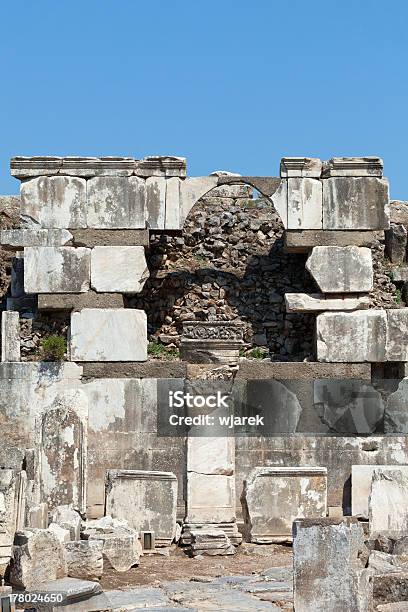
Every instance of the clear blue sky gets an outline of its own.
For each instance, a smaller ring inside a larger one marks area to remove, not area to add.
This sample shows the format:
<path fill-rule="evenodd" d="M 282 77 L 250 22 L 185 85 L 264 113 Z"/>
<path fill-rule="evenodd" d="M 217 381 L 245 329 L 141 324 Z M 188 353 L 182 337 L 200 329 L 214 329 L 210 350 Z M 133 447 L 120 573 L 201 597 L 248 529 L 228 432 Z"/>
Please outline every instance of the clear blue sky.
<path fill-rule="evenodd" d="M 0 11 L 1 86 L 0 95 L 0 193 L 17 193 L 19 182 L 9 176 L 9 158 L 14 155 L 122 155 L 175 154 L 187 157 L 189 175 L 203 175 L 217 169 L 229 169 L 245 174 L 278 175 L 279 159 L 284 155 L 319 156 L 377 154 L 384 158 L 386 175 L 391 180 L 391 196 L 408 200 L 408 68 L 408 3 L 403 0 L 378 1 L 230 0 L 81 0 L 2 1 Z"/>

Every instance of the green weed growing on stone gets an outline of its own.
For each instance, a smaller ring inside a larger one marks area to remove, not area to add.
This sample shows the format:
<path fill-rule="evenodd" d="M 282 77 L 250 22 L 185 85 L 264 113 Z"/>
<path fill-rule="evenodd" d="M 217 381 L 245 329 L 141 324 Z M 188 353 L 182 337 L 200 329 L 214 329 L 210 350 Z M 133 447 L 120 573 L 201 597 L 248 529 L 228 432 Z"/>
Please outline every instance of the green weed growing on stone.
<path fill-rule="evenodd" d="M 44 360 L 51 361 L 61 361 L 63 360 L 67 350 L 67 345 L 66 340 L 63 336 L 55 335 L 49 335 L 42 339 L 41 346 L 43 356 Z"/>

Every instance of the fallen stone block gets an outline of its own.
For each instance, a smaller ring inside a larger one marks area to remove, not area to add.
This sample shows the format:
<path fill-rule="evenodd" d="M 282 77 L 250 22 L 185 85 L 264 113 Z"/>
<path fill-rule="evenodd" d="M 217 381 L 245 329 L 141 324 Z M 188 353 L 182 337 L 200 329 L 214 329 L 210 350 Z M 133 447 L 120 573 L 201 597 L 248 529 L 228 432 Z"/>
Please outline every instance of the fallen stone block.
<path fill-rule="evenodd" d="M 139 293 L 143 288 L 146 281 L 149 276 L 149 272 L 146 261 L 144 247 L 140 246 L 97 246 L 91 250 L 91 285 L 94 290 L 98 292 L 106 292 Z"/>
<path fill-rule="evenodd" d="M 6 362 L 16 362 L 20 361 L 20 326 L 19 313 L 14 311 L 3 311 L 1 315 L 1 361 Z"/>
<path fill-rule="evenodd" d="M 87 541 L 103 541 L 103 546 L 102 551 L 104 560 L 111 567 L 119 572 L 123 572 L 127 571 L 133 566 L 138 564 L 139 558 L 142 554 L 142 549 L 138 537 L 138 532 L 126 525 L 126 521 L 122 521 L 118 523 L 113 522 L 111 517 L 103 517 L 110 520 L 110 526 L 108 521 L 99 522 L 97 521 L 88 521 L 85 529 L 80 536 Z"/>
<path fill-rule="evenodd" d="M 59 229 L 82 228 L 87 227 L 86 183 L 84 179 L 71 176 L 41 176 L 24 182 L 20 186 L 21 202 L 21 218 L 27 224 L 33 227 L 40 226 L 48 229 L 61 228 Z"/>
<path fill-rule="evenodd" d="M 10 583 L 21 588 L 29 589 L 38 588 L 39 585 L 50 580 L 54 580 L 67 576 L 67 567 L 64 547 L 53 533 L 46 529 L 27 529 L 16 533 L 13 549 L 13 557 L 10 566 Z"/>
<path fill-rule="evenodd" d="M 109 176 L 93 177 L 87 181 L 87 223 L 86 227 L 96 229 L 143 229 L 147 226 L 145 222 L 146 210 L 146 188 L 145 181 L 137 177 Z"/>
<path fill-rule="evenodd" d="M 326 515 L 327 505 L 327 469 L 320 467 L 259 467 L 252 470 L 244 483 L 243 502 L 246 514 L 245 521 L 248 527 L 251 541 L 260 544 L 292 540 L 292 524 L 294 519 L 306 517 L 322 517 Z"/>
<path fill-rule="evenodd" d="M 322 229 L 322 185 L 321 181 L 311 178 L 289 178 L 287 182 L 288 214 L 287 229 Z"/>
<path fill-rule="evenodd" d="M 346 311 L 361 310 L 369 308 L 370 304 L 370 300 L 368 296 L 348 297 L 328 298 L 323 294 L 286 293 L 285 294 L 285 303 L 287 312 L 311 312 L 334 311 Z"/>
<path fill-rule="evenodd" d="M 192 556 L 205 555 L 213 556 L 218 555 L 228 555 L 235 554 L 236 550 L 227 536 L 221 529 L 203 529 L 198 531 L 192 530 L 190 532 L 190 544 L 187 550 Z"/>
<path fill-rule="evenodd" d="M 306 268 L 319 286 L 320 290 L 326 293 L 345 293 L 368 292 L 373 289 L 373 267 L 371 251 L 369 248 L 353 246 L 343 247 L 319 246 L 314 248 L 306 263 Z"/>
<path fill-rule="evenodd" d="M 85 248 L 61 247 L 25 247 L 24 252 L 24 289 L 27 294 L 46 293 L 79 293 L 87 291 L 90 285 L 90 250 Z"/>
<path fill-rule="evenodd" d="M 323 230 L 341 230 L 345 229 L 356 230 L 366 230 L 389 229 L 389 222 L 386 211 L 389 199 L 387 179 L 372 177 L 334 177 L 323 180 Z"/>
<path fill-rule="evenodd" d="M 81 524 L 82 520 L 80 514 L 71 507 L 67 505 L 62 505 L 56 507 L 51 514 L 52 522 L 69 531 L 71 540 L 79 540 L 80 538 Z"/>
<path fill-rule="evenodd" d="M 383 161 L 381 158 L 374 156 L 368 156 L 364 157 L 334 157 L 323 163 L 323 178 L 347 176 L 353 177 L 362 177 L 371 176 L 382 177 L 383 173 Z"/>
<path fill-rule="evenodd" d="M 354 517 L 345 517 L 340 519 L 328 518 L 295 520 L 293 526 L 294 582 L 294 607 L 297 612 L 310 612 L 315 610 L 343 612 L 368 612 L 371 608 L 372 595 L 369 570 L 365 570 L 359 558 L 359 554 L 364 544 L 363 528 Z"/>
<path fill-rule="evenodd" d="M 397 470 L 404 474 L 408 477 L 408 466 L 400 465 L 353 465 L 351 472 L 351 493 L 352 515 L 362 518 L 367 519 L 369 518 L 369 499 L 371 491 L 372 481 L 373 475 L 375 470 L 390 471 Z"/>
<path fill-rule="evenodd" d="M 385 235 L 385 252 L 392 263 L 400 264 L 404 262 L 406 257 L 407 241 L 407 228 L 401 224 L 390 223 L 390 229 L 386 230 Z"/>
<path fill-rule="evenodd" d="M 353 363 L 364 362 L 386 362 L 386 347 L 387 319 L 386 312 L 382 310 L 366 310 L 347 313 L 324 313 L 317 316 L 316 322 L 317 356 L 318 361 L 327 362 L 349 362 Z"/>
<path fill-rule="evenodd" d="M 81 540 L 79 541 L 68 542 L 65 546 L 66 556 L 68 571 L 68 576 L 88 580 L 99 580 L 103 572 L 103 540 Z"/>
<path fill-rule="evenodd" d="M 71 539 L 71 534 L 69 530 L 62 527 L 55 523 L 51 523 L 48 528 L 48 530 L 56 536 L 60 543 L 65 544 L 65 543 L 70 541 Z"/>
<path fill-rule="evenodd" d="M 156 545 L 170 545 L 174 538 L 176 529 L 177 491 L 177 477 L 170 472 L 131 470 L 108 470 L 106 475 L 105 494 L 105 504 L 106 512 L 114 518 L 126 520 L 129 525 L 138 532 L 145 531 L 154 531 Z"/>
<path fill-rule="evenodd" d="M 401 572 L 397 571 L 393 573 L 389 572 L 381 575 L 375 575 L 373 578 L 373 597 L 376 604 L 382 604 L 391 603 L 396 604 L 397 601 L 399 606 L 408 600 L 408 572 Z M 398 612 L 402 612 L 404 608 L 398 607 Z"/>
<path fill-rule="evenodd" d="M 67 229 L 6 229 L 0 231 L 0 244 L 9 250 L 21 250 L 25 247 L 48 246 L 63 246 L 71 242 L 73 236 Z"/>
<path fill-rule="evenodd" d="M 72 312 L 71 318 L 70 356 L 72 361 L 86 362 L 91 361 L 147 361 L 147 319 L 145 311 L 133 309 L 106 309 L 87 309 L 80 312 Z"/>
<path fill-rule="evenodd" d="M 280 175 L 282 178 L 297 177 L 301 177 L 320 178 L 322 170 L 322 162 L 319 158 L 299 157 L 282 157 L 280 164 Z"/>
<path fill-rule="evenodd" d="M 383 469 L 379 468 L 373 471 L 371 489 L 369 500 L 369 531 L 370 539 L 374 539 L 381 535 L 395 539 L 402 537 L 408 533 L 408 499 L 406 493 L 408 485 L 408 473 L 400 468 L 388 469 Z"/>

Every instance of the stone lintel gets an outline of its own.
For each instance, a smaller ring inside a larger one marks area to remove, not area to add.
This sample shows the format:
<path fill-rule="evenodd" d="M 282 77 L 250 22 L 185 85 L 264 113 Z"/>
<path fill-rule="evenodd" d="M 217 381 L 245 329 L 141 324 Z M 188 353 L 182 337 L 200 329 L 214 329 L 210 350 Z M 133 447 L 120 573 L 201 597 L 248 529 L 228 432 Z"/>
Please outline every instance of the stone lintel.
<path fill-rule="evenodd" d="M 168 362 L 157 360 L 151 360 L 147 362 L 86 362 L 81 365 L 83 369 L 83 376 L 86 378 L 156 378 L 160 379 L 173 378 L 186 378 L 187 372 L 186 364 L 178 361 Z"/>
<path fill-rule="evenodd" d="M 85 293 L 61 294 L 38 294 L 38 309 L 51 311 L 64 310 L 80 310 L 84 308 L 124 308 L 124 302 L 123 295 L 119 293 L 98 293 L 93 291 L 89 291 Z"/>
<path fill-rule="evenodd" d="M 150 480 L 168 480 L 177 481 L 177 478 L 175 474 L 171 472 L 158 471 L 140 470 L 108 470 L 106 476 L 106 481 L 108 488 L 110 482 L 117 479 Z"/>
<path fill-rule="evenodd" d="M 173 177 L 171 176 L 186 177 L 186 158 L 174 156 L 148 156 L 135 163 L 135 174 L 142 177 L 160 176 Z"/>
<path fill-rule="evenodd" d="M 280 164 L 280 175 L 282 178 L 297 177 L 303 177 L 320 178 L 322 170 L 322 162 L 319 158 L 299 157 L 282 157 Z"/>
<path fill-rule="evenodd" d="M 370 246 L 378 240 L 384 240 L 384 231 L 378 230 L 379 231 L 333 230 L 303 230 L 297 231 L 286 230 L 284 234 L 284 247 L 287 252 L 299 253 L 308 252 L 316 246 Z"/>
<path fill-rule="evenodd" d="M 236 378 L 250 380 L 274 379 L 283 380 L 290 380 L 331 379 L 354 379 L 371 381 L 371 364 L 367 363 L 330 363 L 308 362 L 260 362 L 257 360 L 247 360 L 241 359 L 239 363 L 239 368 Z"/>
<path fill-rule="evenodd" d="M 149 229 L 79 229 L 71 231 L 73 238 L 73 244 L 76 246 L 85 246 L 89 247 L 100 246 L 149 246 Z"/>
<path fill-rule="evenodd" d="M 383 173 L 383 161 L 380 157 L 374 156 L 367 156 L 363 157 L 334 157 L 323 163 L 323 177 L 346 176 L 358 177 L 369 176 L 375 176 L 382 177 Z"/>
<path fill-rule="evenodd" d="M 307 312 L 338 311 L 350 311 L 358 309 L 367 309 L 370 305 L 370 298 L 367 296 L 354 296 L 351 294 L 344 297 L 336 295 L 336 297 L 329 297 L 325 294 L 286 293 L 285 298 L 286 310 L 291 313 L 300 312 Z"/>

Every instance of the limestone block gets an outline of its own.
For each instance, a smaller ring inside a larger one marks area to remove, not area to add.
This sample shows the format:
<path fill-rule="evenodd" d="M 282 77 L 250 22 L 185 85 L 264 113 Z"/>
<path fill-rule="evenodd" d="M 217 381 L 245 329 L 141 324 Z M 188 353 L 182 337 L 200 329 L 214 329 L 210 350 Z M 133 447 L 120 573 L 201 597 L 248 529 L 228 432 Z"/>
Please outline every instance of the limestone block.
<path fill-rule="evenodd" d="M 84 177 L 101 176 L 130 176 L 134 171 L 136 163 L 136 159 L 129 157 L 116 157 L 112 156 L 98 157 L 67 156 L 62 158 L 62 165 L 58 173 Z"/>
<path fill-rule="evenodd" d="M 398 224 L 408 225 L 408 201 L 394 200 L 389 201 L 389 212 L 390 222 Z"/>
<path fill-rule="evenodd" d="M 70 535 L 70 540 L 79 540 L 80 536 L 81 526 L 81 518 L 80 514 L 76 511 L 69 505 L 61 505 L 56 507 L 53 511 L 51 515 L 53 523 L 69 531 Z"/>
<path fill-rule="evenodd" d="M 391 270 L 392 280 L 395 282 L 404 282 L 404 283 L 408 282 L 408 268 L 407 264 L 402 266 L 397 266 L 392 268 Z"/>
<path fill-rule="evenodd" d="M 0 469 L 0 575 L 4 576 L 5 571 L 9 563 L 12 552 L 12 547 L 16 526 L 16 515 L 15 511 L 17 494 L 16 487 L 16 478 L 12 469 L 6 468 Z"/>
<path fill-rule="evenodd" d="M 190 523 L 199 523 L 235 522 L 235 493 L 234 476 L 199 474 L 192 472 L 188 472 L 187 477 L 187 516 L 186 521 Z"/>
<path fill-rule="evenodd" d="M 319 158 L 297 157 L 282 157 L 280 164 L 280 176 L 285 178 L 294 177 L 301 177 L 320 178 L 322 170 L 322 162 Z"/>
<path fill-rule="evenodd" d="M 384 362 L 386 358 L 386 340 L 387 318 L 384 310 L 374 310 L 357 311 L 349 313 L 325 313 L 318 315 L 316 321 L 317 355 L 318 361 L 327 362 L 348 362 L 352 363 L 369 362 Z"/>
<path fill-rule="evenodd" d="M 27 529 L 16 533 L 15 544 L 13 547 L 13 558 L 10 568 L 10 580 L 11 584 L 23 588 L 28 589 L 37 587 L 46 581 L 53 580 L 67 576 L 67 567 L 64 548 L 56 536 L 48 530 L 44 529 Z"/>
<path fill-rule="evenodd" d="M 149 276 L 149 272 L 146 261 L 144 247 L 140 246 L 97 246 L 91 250 L 91 287 L 98 292 L 108 292 L 139 293 L 143 288 L 146 281 Z"/>
<path fill-rule="evenodd" d="M 367 296 L 348 297 L 328 298 L 323 294 L 285 293 L 285 303 L 287 312 L 311 312 L 334 311 L 346 311 L 361 310 L 369 308 L 370 300 Z"/>
<path fill-rule="evenodd" d="M 366 247 L 349 246 L 345 247 L 327 246 L 318 246 L 313 248 L 312 252 L 306 263 L 306 268 L 310 273 L 322 291 L 326 293 L 343 293 L 368 292 L 373 289 L 373 267 L 371 250 Z"/>
<path fill-rule="evenodd" d="M 204 474 L 210 474 L 233 475 L 235 462 L 234 459 L 234 451 L 235 447 L 234 438 L 228 437 L 189 436 L 187 440 L 187 470 L 193 472 Z"/>
<path fill-rule="evenodd" d="M 186 177 L 186 158 L 175 156 L 149 156 L 137 161 L 135 167 L 135 174 L 139 176 L 148 177 L 156 176 L 165 177 Z"/>
<path fill-rule="evenodd" d="M 80 312 L 72 312 L 71 318 L 70 355 L 72 361 L 147 361 L 147 319 L 145 311 L 133 309 L 87 309 Z"/>
<path fill-rule="evenodd" d="M 399 433 L 404 434 L 408 434 L 408 378 L 404 378 L 399 384 L 397 390 L 388 397 L 384 414 L 384 434 L 395 434 Z"/>
<path fill-rule="evenodd" d="M 382 177 L 383 171 L 383 161 L 381 158 L 374 156 L 367 156 L 363 157 L 334 157 L 323 164 L 323 177 L 343 177 L 347 176 L 356 177 L 362 177 L 371 176 Z"/>
<path fill-rule="evenodd" d="M 404 362 L 408 361 L 408 308 L 402 308 L 400 309 L 390 309 L 386 311 L 387 319 L 387 331 L 386 354 L 387 361 L 393 361 Z"/>
<path fill-rule="evenodd" d="M 391 223 L 390 225 L 390 229 L 386 230 L 385 235 L 385 251 L 392 263 L 400 264 L 404 262 L 406 257 L 407 241 L 407 230 L 405 226 L 401 224 Z"/>
<path fill-rule="evenodd" d="M 138 532 L 145 531 L 154 531 L 156 543 L 170 545 L 175 535 L 176 525 L 177 493 L 177 479 L 174 473 L 167 472 L 132 470 L 109 470 L 106 477 L 105 496 L 105 511 L 114 518 L 123 519 Z"/>
<path fill-rule="evenodd" d="M 20 361 L 20 328 L 19 313 L 12 311 L 4 311 L 1 315 L 1 361 L 6 362 L 16 362 Z"/>
<path fill-rule="evenodd" d="M 6 229 L 4 230 L 0 230 L 0 244 L 10 250 L 16 250 L 31 246 L 64 246 L 72 240 L 73 236 L 68 230 L 64 229 Z"/>
<path fill-rule="evenodd" d="M 243 498 L 247 514 L 246 521 L 249 526 L 251 541 L 259 544 L 290 540 L 292 536 L 292 522 L 297 518 L 303 518 L 322 517 L 326 515 L 327 505 L 327 469 L 318 467 L 258 467 L 251 471 L 244 483 L 244 491 Z"/>
<path fill-rule="evenodd" d="M 322 182 L 316 179 L 308 178 L 288 178 L 288 229 L 322 229 Z"/>
<path fill-rule="evenodd" d="M 181 183 L 180 188 L 181 214 L 181 224 L 183 224 L 189 213 L 198 200 L 212 189 L 217 186 L 218 180 L 218 176 L 210 176 L 206 177 L 199 177 L 187 178 Z"/>
<path fill-rule="evenodd" d="M 137 177 L 111 176 L 101 176 L 92 178 L 87 181 L 87 227 L 98 229 L 104 228 L 111 229 L 131 228 L 136 229 L 145 227 L 145 208 L 146 204 L 145 181 Z"/>
<path fill-rule="evenodd" d="M 92 290 L 85 293 L 57 294 L 39 294 L 37 300 L 38 310 L 52 311 L 67 310 L 80 310 L 90 308 L 124 308 L 124 299 L 122 294 L 116 293 L 100 293 Z"/>
<path fill-rule="evenodd" d="M 20 188 L 21 200 L 21 217 L 28 225 L 51 229 L 56 228 L 66 229 L 73 228 L 84 228 L 87 224 L 86 183 L 85 179 L 69 176 L 41 176 L 22 183 Z"/>
<path fill-rule="evenodd" d="M 154 176 L 146 179 L 146 211 L 147 227 L 151 229 L 165 229 L 166 207 L 166 186 L 167 180 L 163 177 L 158 177 Z"/>
<path fill-rule="evenodd" d="M 283 224 L 284 228 L 288 228 L 288 181 L 285 179 L 280 182 L 279 188 L 273 193 L 270 199 Z"/>
<path fill-rule="evenodd" d="M 347 177 L 331 177 L 323 180 L 323 230 L 340 230 L 345 229 L 354 230 L 365 229 L 369 230 L 389 228 L 389 221 L 387 215 L 387 208 L 389 200 L 388 185 L 387 179 L 372 177 L 361 177 L 357 178 Z"/>
<path fill-rule="evenodd" d="M 65 547 L 68 570 L 68 576 L 88 580 L 99 580 L 103 572 L 103 541 L 99 540 L 80 540 L 67 543 Z"/>
<path fill-rule="evenodd" d="M 48 530 L 56 536 L 60 543 L 64 544 L 71 541 L 71 535 L 69 530 L 61 527 L 57 524 L 55 523 L 51 523 L 48 528 Z"/>
<path fill-rule="evenodd" d="M 48 506 L 45 502 L 38 505 L 28 508 L 27 513 L 27 526 L 33 528 L 46 529 L 48 526 Z"/>
<path fill-rule="evenodd" d="M 367 519 L 369 518 L 369 499 L 371 491 L 372 481 L 373 475 L 375 470 L 387 471 L 388 470 L 396 470 L 408 477 L 408 466 L 394 465 L 353 465 L 351 473 L 351 493 L 352 515 Z"/>
<path fill-rule="evenodd" d="M 358 556 L 364 545 L 363 528 L 354 517 L 339 518 L 303 519 L 294 521 L 293 530 L 294 577 L 294 609 L 298 612 L 326 611 L 347 612 L 368 612 L 371 608 L 369 581 L 369 574 L 363 567 Z"/>
<path fill-rule="evenodd" d="M 128 526 L 125 521 L 118 522 L 112 521 L 112 517 L 107 516 L 105 521 L 88 521 L 86 528 L 82 533 L 82 537 L 90 542 L 93 541 L 103 541 L 103 546 L 102 551 L 104 562 L 117 571 L 122 572 L 128 571 L 131 567 L 138 564 L 139 558 L 142 554 L 142 549 L 138 537 L 138 532 Z"/>
<path fill-rule="evenodd" d="M 173 177 L 166 180 L 166 192 L 165 215 L 165 229 L 181 229 L 180 212 L 180 186 L 182 182 L 178 177 Z"/>
<path fill-rule="evenodd" d="M 77 246 L 93 247 L 98 246 L 149 246 L 149 229 L 83 229 L 81 230 L 72 230 L 73 244 Z"/>
<path fill-rule="evenodd" d="M 395 539 L 400 538 L 408 533 L 408 499 L 406 494 L 408 486 L 408 472 L 399 467 L 392 470 L 388 469 L 384 470 L 380 468 L 375 469 L 372 476 L 371 490 L 369 500 L 369 529 L 370 539 L 374 539 L 381 535 Z"/>
<path fill-rule="evenodd" d="M 285 251 L 290 252 L 310 252 L 314 246 L 370 246 L 374 244 L 378 241 L 384 239 L 384 231 L 376 230 L 377 231 L 329 230 L 287 230 L 284 235 Z"/>
<path fill-rule="evenodd" d="M 59 247 L 26 247 L 24 251 L 24 288 L 26 293 L 80 293 L 88 290 L 90 282 L 90 250 L 85 248 Z"/>

